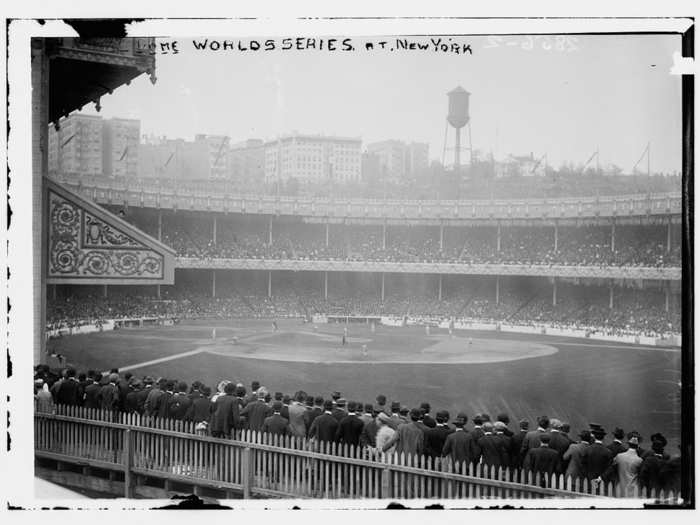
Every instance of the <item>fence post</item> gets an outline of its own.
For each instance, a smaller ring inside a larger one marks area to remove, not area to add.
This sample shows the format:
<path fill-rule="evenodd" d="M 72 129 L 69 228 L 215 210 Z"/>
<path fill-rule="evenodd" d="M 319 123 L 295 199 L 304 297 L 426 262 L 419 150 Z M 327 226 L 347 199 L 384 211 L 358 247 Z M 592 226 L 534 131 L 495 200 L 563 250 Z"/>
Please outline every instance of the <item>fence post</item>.
<path fill-rule="evenodd" d="M 391 472 L 388 467 L 384 467 L 381 471 L 381 489 L 382 493 L 381 495 L 382 499 L 392 498 L 391 491 Z"/>
<path fill-rule="evenodd" d="M 125 482 L 124 481 L 125 497 L 128 498 L 133 498 L 134 491 L 133 480 L 134 482 L 133 475 L 131 471 L 133 463 L 133 436 L 131 428 L 127 428 L 125 432 L 124 443 L 124 459 L 123 457 Z"/>
<path fill-rule="evenodd" d="M 243 488 L 243 498 L 248 500 L 251 496 L 251 489 L 254 481 L 253 460 L 253 453 L 251 448 L 245 447 L 242 452 L 241 463 L 241 468 Z"/>

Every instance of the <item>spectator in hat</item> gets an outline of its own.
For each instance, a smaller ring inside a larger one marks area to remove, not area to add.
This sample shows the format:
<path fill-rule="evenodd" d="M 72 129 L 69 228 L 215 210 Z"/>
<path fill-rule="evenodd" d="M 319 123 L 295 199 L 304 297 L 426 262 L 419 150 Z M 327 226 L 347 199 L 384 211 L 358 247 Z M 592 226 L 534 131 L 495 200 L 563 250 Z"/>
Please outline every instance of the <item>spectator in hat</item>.
<path fill-rule="evenodd" d="M 618 493 L 621 497 L 634 497 L 638 492 L 639 485 L 638 480 L 639 471 L 643 460 L 639 456 L 636 450 L 639 444 L 639 434 L 636 432 L 630 432 L 627 436 L 628 447 L 614 457 L 609 471 L 604 477 L 610 479 L 617 479 Z"/>
<path fill-rule="evenodd" d="M 338 398 L 335 402 L 335 406 L 332 412 L 332 414 L 336 419 L 339 423 L 347 414 L 345 407 L 347 402 L 344 398 Z"/>
<path fill-rule="evenodd" d="M 521 447 L 521 454 L 524 458 L 529 449 L 538 447 L 539 445 L 541 436 L 548 432 L 550 421 L 548 417 L 545 415 L 537 418 L 538 427 L 536 430 L 530 431 L 526 434 Z"/>
<path fill-rule="evenodd" d="M 616 427 L 613 432 L 613 440 L 608 446 L 609 450 L 613 453 L 613 458 L 619 454 L 626 451 L 628 447 L 624 445 L 622 441 L 625 436 L 624 430 L 618 427 Z"/>
<path fill-rule="evenodd" d="M 489 421 L 484 423 L 482 427 L 484 434 L 478 441 L 478 448 L 480 452 L 482 466 L 487 468 L 494 467 L 496 471 L 507 466 L 509 458 L 506 442 L 495 434 L 494 429 L 494 424 Z M 501 427 L 501 436 L 503 435 Z"/>
<path fill-rule="evenodd" d="M 305 413 L 305 427 L 307 430 L 307 437 L 309 437 L 310 428 L 314 420 L 323 413 L 323 409 L 324 401 L 322 397 L 316 396 L 313 400 L 313 407 Z"/>
<path fill-rule="evenodd" d="M 401 423 L 405 422 L 401 417 L 400 413 L 401 407 L 400 403 L 397 401 L 392 401 L 390 408 L 390 424 L 395 431 Z"/>
<path fill-rule="evenodd" d="M 374 419 L 374 409 L 371 403 L 364 404 L 364 409 L 363 413 L 359 417 L 364 426 L 368 424 Z"/>
<path fill-rule="evenodd" d="M 195 425 L 206 423 L 205 427 L 208 427 L 208 423 L 211 417 L 213 407 L 211 401 L 210 402 L 211 389 L 204 385 L 200 385 L 197 396 L 192 397 L 192 404 L 186 415 L 185 419 L 189 421 L 193 421 Z"/>
<path fill-rule="evenodd" d="M 352 446 L 356 446 L 359 444 L 360 438 L 364 425 L 357 415 L 357 403 L 351 400 L 348 404 L 348 414 L 340 420 L 336 433 L 335 440 L 340 443 L 344 443 Z"/>
<path fill-rule="evenodd" d="M 192 404 L 192 400 L 188 395 L 188 385 L 184 382 L 179 382 L 177 386 L 177 392 L 175 392 L 168 402 L 168 415 L 171 419 L 180 420 L 184 420 Z"/>
<path fill-rule="evenodd" d="M 548 487 L 548 481 L 553 473 L 558 472 L 560 459 L 558 452 L 549 447 L 551 436 L 549 433 L 543 433 L 539 436 L 540 446 L 529 449 L 525 457 L 523 466 L 525 471 L 533 474 L 533 476 L 539 476 L 540 480 L 540 486 L 544 487 Z"/>
<path fill-rule="evenodd" d="M 259 381 L 255 380 L 251 382 L 251 392 L 244 399 L 244 406 L 250 403 L 254 402 L 258 400 L 258 390 L 261 386 Z"/>
<path fill-rule="evenodd" d="M 332 415 L 333 405 L 332 400 L 325 400 L 323 406 L 323 413 L 314 419 L 309 430 L 309 438 L 324 442 L 333 442 L 335 439 L 337 429 L 339 424 L 336 418 Z"/>
<path fill-rule="evenodd" d="M 142 415 L 145 413 L 145 402 L 153 387 L 154 381 L 152 377 L 146 376 L 143 380 L 141 388 L 137 391 L 135 396 L 136 412 Z"/>
<path fill-rule="evenodd" d="M 430 415 L 431 407 L 428 402 L 421 402 L 420 408 L 423 412 L 422 423 L 428 428 L 435 428 L 437 422 Z"/>
<path fill-rule="evenodd" d="M 212 404 L 212 412 L 210 426 L 211 436 L 221 438 L 231 438 L 234 430 L 239 427 L 240 412 L 238 399 L 235 397 L 236 387 L 233 383 L 229 382 L 224 387 L 223 395 L 218 396 Z"/>
<path fill-rule="evenodd" d="M 569 447 L 569 440 L 561 433 L 562 423 L 559 419 L 553 418 L 550 422 L 550 438 L 549 447 L 554 450 L 559 454 L 560 462 L 559 460 L 557 475 L 565 472 L 563 456 Z"/>
<path fill-rule="evenodd" d="M 510 462 L 512 468 L 521 468 L 524 457 L 521 452 L 524 440 L 529 430 L 529 422 L 522 418 L 518 423 L 518 432 L 514 433 L 511 439 L 510 457 L 511 463 Z"/>
<path fill-rule="evenodd" d="M 582 457 L 582 464 L 586 477 L 590 480 L 600 479 L 610 466 L 613 458 L 612 453 L 602 442 L 606 433 L 602 427 L 597 427 L 592 431 L 593 441 L 590 446 L 586 448 L 585 452 Z"/>
<path fill-rule="evenodd" d="M 307 397 L 305 392 L 299 390 L 289 405 L 287 411 L 289 424 L 292 435 L 303 439 L 306 435 L 306 424 L 304 418 L 307 410 L 304 405 L 304 401 Z"/>
<path fill-rule="evenodd" d="M 656 491 L 656 496 L 664 487 L 664 481 L 662 473 L 669 458 L 664 452 L 664 448 L 667 443 L 666 439 L 661 433 L 652 435 L 651 452 L 646 455 L 641 463 L 638 477 L 640 485 L 644 490 L 647 497 L 651 497 L 651 491 Z"/>
<path fill-rule="evenodd" d="M 260 386 L 257 390 L 258 399 L 245 405 L 240 414 L 241 416 L 246 418 L 247 425 L 247 429 L 258 432 L 261 431 L 265 419 L 270 416 L 272 412 L 271 407 L 266 404 L 265 397 L 269 393 Z"/>
<path fill-rule="evenodd" d="M 83 393 L 79 382 L 76 377 L 76 371 L 73 367 L 66 369 L 65 378 L 56 389 L 55 399 L 57 404 L 77 406 L 82 399 L 82 395 Z"/>
<path fill-rule="evenodd" d="M 376 437 L 380 426 L 377 419 L 380 414 L 384 414 L 385 419 L 390 420 L 389 416 L 384 412 L 374 410 L 372 405 L 368 404 L 364 406 L 366 411 L 371 410 L 370 419 L 365 421 L 362 432 L 360 436 L 360 447 L 367 447 L 376 448 Z"/>
<path fill-rule="evenodd" d="M 512 438 L 514 435 L 513 431 L 510 430 L 508 426 L 510 421 L 508 414 L 504 413 L 499 413 L 497 416 L 497 422 L 502 422 L 505 426 L 505 430 L 504 428 L 503 433 L 507 438 Z"/>
<path fill-rule="evenodd" d="M 119 406 L 119 390 L 117 385 L 119 378 L 118 374 L 112 372 L 109 376 L 107 384 L 102 386 L 99 392 L 98 397 L 100 403 L 100 407 L 102 410 L 113 411 L 117 410 Z"/>
<path fill-rule="evenodd" d="M 169 411 L 170 399 L 174 396 L 174 392 L 176 384 L 174 380 L 168 379 L 165 385 L 165 388 L 161 396 L 158 397 L 156 404 L 156 409 L 158 417 L 165 419 L 169 418 Z"/>
<path fill-rule="evenodd" d="M 376 398 L 376 404 L 375 408 L 377 412 L 383 412 L 387 414 L 388 416 L 391 413 L 387 406 L 386 407 L 387 400 L 386 396 L 382 394 L 379 394 Z"/>
<path fill-rule="evenodd" d="M 88 376 L 88 383 L 84 391 L 84 400 L 83 404 L 86 408 L 93 409 L 100 408 L 99 393 L 102 387 L 100 383 L 101 379 L 101 374 L 95 371 L 93 374 Z"/>
<path fill-rule="evenodd" d="M 582 479 L 585 477 L 585 472 L 583 464 L 583 457 L 592 440 L 591 434 L 589 430 L 584 430 L 579 434 L 580 442 L 571 444 L 563 456 L 563 460 L 568 462 L 567 468 L 565 472 L 565 476 L 573 480 Z"/>
<path fill-rule="evenodd" d="M 283 418 L 290 419 L 289 414 L 289 407 L 290 409 L 292 398 L 287 394 L 280 394 L 280 399 L 279 399 L 282 403 L 282 408 L 280 414 Z M 275 398 L 277 395 L 275 393 Z"/>
<path fill-rule="evenodd" d="M 501 465 L 502 468 L 511 467 L 512 438 L 506 434 L 507 428 L 507 424 L 502 421 L 498 420 L 493 423 L 495 439 L 501 443 L 505 454 L 504 459 Z"/>
<path fill-rule="evenodd" d="M 142 388 L 142 384 L 140 380 L 136 380 L 129 383 L 129 391 L 126 396 L 126 399 L 124 403 L 124 411 L 127 413 L 138 413 L 138 396 Z"/>
<path fill-rule="evenodd" d="M 281 415 L 283 404 L 281 401 L 275 400 L 272 405 L 272 415 L 265 418 L 261 427 L 262 432 L 268 433 L 273 435 L 282 436 L 292 435 L 292 431 L 290 428 L 289 421 Z"/>
<path fill-rule="evenodd" d="M 390 455 L 394 453 L 395 447 L 392 446 L 386 447 L 387 443 L 393 440 L 396 432 L 391 425 L 391 418 L 384 412 L 379 412 L 376 419 L 377 426 L 377 430 L 375 438 L 375 443 L 376 449 Z"/>
<path fill-rule="evenodd" d="M 421 416 L 421 412 L 419 408 L 415 408 L 410 411 L 409 415 L 411 422 L 400 426 L 391 440 L 385 444 L 383 450 L 386 452 L 391 446 L 396 445 L 395 451 L 400 454 L 402 453 L 409 457 L 419 455 L 423 453 L 424 441 L 424 433 L 418 424 Z"/>
<path fill-rule="evenodd" d="M 159 378 L 154 384 L 147 396 L 144 405 L 144 413 L 146 416 L 153 417 L 157 416 L 157 412 L 156 407 L 158 404 L 158 398 L 164 393 L 165 389 L 166 380 L 163 378 Z"/>
<path fill-rule="evenodd" d="M 447 436 L 454 432 L 448 425 L 449 417 L 449 413 L 445 410 L 441 410 L 436 413 L 436 426 L 427 430 L 425 434 L 425 446 L 426 454 L 433 458 L 437 458 L 441 456 Z"/>
<path fill-rule="evenodd" d="M 482 414 L 476 414 L 473 419 L 474 428 L 471 432 L 473 439 L 474 444 L 476 444 L 480 438 L 484 435 L 484 431 L 482 426 L 485 421 Z"/>
<path fill-rule="evenodd" d="M 454 421 L 455 431 L 447 436 L 442 452 L 442 457 L 449 457 L 452 461 L 453 468 L 457 471 L 464 465 L 472 460 L 470 453 L 471 449 L 470 442 L 472 438 L 469 432 L 464 430 L 464 428 L 468 420 L 467 415 L 460 411 Z"/>
<path fill-rule="evenodd" d="M 681 476 L 682 472 L 681 457 L 680 453 L 670 458 L 661 466 L 660 471 L 661 480 L 665 491 L 672 491 L 675 495 L 679 495 L 681 490 Z M 679 446 L 679 453 L 680 451 L 680 444 Z"/>

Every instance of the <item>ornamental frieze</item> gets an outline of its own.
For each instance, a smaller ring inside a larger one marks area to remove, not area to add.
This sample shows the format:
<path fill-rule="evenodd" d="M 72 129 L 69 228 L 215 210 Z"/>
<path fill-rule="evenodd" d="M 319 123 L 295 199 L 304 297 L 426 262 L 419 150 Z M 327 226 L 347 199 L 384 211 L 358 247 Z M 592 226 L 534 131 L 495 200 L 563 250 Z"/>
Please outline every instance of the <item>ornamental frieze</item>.
<path fill-rule="evenodd" d="M 164 255 L 158 252 L 106 220 L 101 218 L 61 195 L 49 190 L 48 195 L 49 218 L 48 231 L 48 251 L 47 278 L 61 277 L 75 279 L 109 278 L 126 279 L 137 281 L 160 279 L 164 279 Z"/>

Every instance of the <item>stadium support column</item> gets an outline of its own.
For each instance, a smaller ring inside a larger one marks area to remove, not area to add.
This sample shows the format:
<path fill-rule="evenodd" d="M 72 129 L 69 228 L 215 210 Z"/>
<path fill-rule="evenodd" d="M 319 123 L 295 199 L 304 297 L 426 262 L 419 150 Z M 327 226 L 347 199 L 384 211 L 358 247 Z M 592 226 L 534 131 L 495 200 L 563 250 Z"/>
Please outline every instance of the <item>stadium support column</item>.
<path fill-rule="evenodd" d="M 444 225 L 440 223 L 439 234 L 439 247 L 441 251 L 444 249 Z"/>
<path fill-rule="evenodd" d="M 104 284 L 106 285 L 103 285 L 103 297 L 106 298 L 108 297 L 108 285 Z"/>
<path fill-rule="evenodd" d="M 381 278 L 381 301 L 384 302 L 385 298 L 385 275 L 382 271 Z"/>
<path fill-rule="evenodd" d="M 496 244 L 497 252 L 499 252 L 500 254 L 501 248 L 501 227 L 500 220 L 497 225 L 497 233 Z"/>
<path fill-rule="evenodd" d="M 268 290 L 267 294 L 268 298 L 271 298 L 272 296 L 272 270 L 268 271 Z"/>
<path fill-rule="evenodd" d="M 329 245 L 329 222 L 326 222 L 325 227 L 325 246 L 328 247 Z"/>
<path fill-rule="evenodd" d="M 555 222 L 554 227 L 554 248 L 555 252 L 558 251 L 558 224 L 559 223 Z"/>
<path fill-rule="evenodd" d="M 324 300 L 327 300 L 328 296 L 328 273 L 326 270 L 324 273 Z"/>
<path fill-rule="evenodd" d="M 213 216 L 212 231 L 212 240 L 215 246 L 217 243 L 217 220 L 216 215 Z"/>
<path fill-rule="evenodd" d="M 669 313 L 670 303 L 670 281 L 666 281 L 665 288 L 665 312 Z"/>
<path fill-rule="evenodd" d="M 614 307 L 614 287 L 612 283 L 611 283 L 609 287 L 609 309 L 613 309 Z"/>
<path fill-rule="evenodd" d="M 271 215 L 269 219 L 268 230 L 268 244 L 272 245 L 272 230 L 273 218 Z"/>
<path fill-rule="evenodd" d="M 382 249 L 386 249 L 386 245 L 387 229 L 386 219 L 385 219 L 382 226 Z"/>
<path fill-rule="evenodd" d="M 46 269 L 48 256 L 47 243 L 47 233 L 44 225 L 48 204 L 44 196 L 44 185 L 43 178 L 48 172 L 49 89 L 49 60 L 43 39 L 32 39 L 31 46 L 32 67 L 31 72 L 32 165 L 31 186 L 32 208 L 37 211 L 32 216 L 31 252 L 25 252 L 26 247 L 20 247 L 18 252 L 32 257 L 32 271 L 33 288 L 32 292 L 33 334 L 32 344 L 34 364 L 45 363 L 46 292 Z"/>
<path fill-rule="evenodd" d="M 442 274 L 439 275 L 438 284 L 438 300 L 441 301 L 442 299 L 442 284 L 443 278 Z"/>
<path fill-rule="evenodd" d="M 555 306 L 557 305 L 557 280 L 555 276 L 553 279 L 552 305 Z"/>
<path fill-rule="evenodd" d="M 157 218 L 157 239 L 162 242 L 162 211 L 159 207 Z M 156 293 L 157 299 L 161 300 L 161 285 L 157 283 L 156 288 Z"/>
<path fill-rule="evenodd" d="M 495 290 L 495 301 L 497 305 L 500 304 L 500 277 L 496 275 Z"/>
<path fill-rule="evenodd" d="M 212 298 L 215 298 L 216 296 L 216 270 L 213 269 L 212 272 Z"/>
<path fill-rule="evenodd" d="M 671 250 L 672 232 L 672 226 L 671 219 L 669 216 L 667 226 L 667 234 L 666 251 L 668 254 Z"/>

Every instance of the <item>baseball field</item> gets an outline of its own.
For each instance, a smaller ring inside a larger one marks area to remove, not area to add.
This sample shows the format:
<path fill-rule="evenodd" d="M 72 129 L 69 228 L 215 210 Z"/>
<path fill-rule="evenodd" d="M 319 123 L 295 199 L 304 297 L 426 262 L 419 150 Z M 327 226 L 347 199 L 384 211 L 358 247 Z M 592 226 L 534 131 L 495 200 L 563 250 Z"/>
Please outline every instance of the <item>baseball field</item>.
<path fill-rule="evenodd" d="M 327 397 L 337 389 L 347 399 L 370 403 L 380 393 L 409 407 L 428 400 L 434 409 L 447 409 L 453 417 L 459 410 L 471 417 L 478 412 L 510 414 L 513 428 L 517 419 L 526 418 L 534 425 L 536 416 L 544 414 L 570 422 L 573 437 L 591 422 L 601 423 L 609 433 L 616 426 L 641 432 L 647 443 L 649 434 L 661 431 L 669 440 L 668 452 L 675 454 L 680 439 L 681 417 L 679 396 L 680 351 L 672 349 L 549 336 L 456 330 L 452 336 L 443 329 L 432 328 L 429 334 L 422 326 L 394 327 L 348 324 L 345 344 L 341 343 L 345 324 L 314 325 L 294 320 L 278 321 L 276 331 L 269 320 L 188 321 L 174 326 L 136 328 L 67 337 L 50 341 L 50 350 L 65 355 L 67 362 L 82 371 L 90 369 L 105 371 L 115 367 L 138 376 L 149 375 L 191 381 L 198 379 L 213 387 L 223 378 L 249 384 L 257 379 L 272 392 L 293 393 L 298 390 Z"/>

